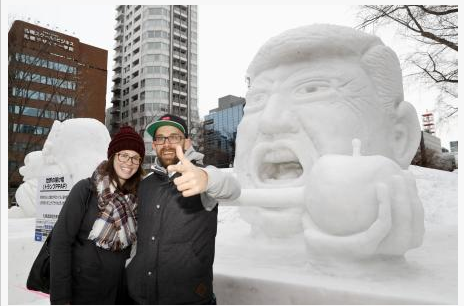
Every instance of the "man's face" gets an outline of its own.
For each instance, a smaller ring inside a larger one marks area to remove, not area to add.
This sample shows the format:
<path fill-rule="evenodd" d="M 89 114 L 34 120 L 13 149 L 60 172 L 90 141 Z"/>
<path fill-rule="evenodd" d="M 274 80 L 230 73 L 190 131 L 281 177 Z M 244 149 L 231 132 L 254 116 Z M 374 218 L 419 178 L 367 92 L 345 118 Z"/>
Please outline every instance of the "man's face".
<path fill-rule="evenodd" d="M 163 167 L 168 167 L 169 165 L 178 164 L 179 160 L 176 155 L 176 146 L 180 145 L 185 152 L 185 137 L 183 133 L 177 128 L 172 126 L 162 126 L 156 130 L 154 139 L 153 140 L 152 146 Z M 157 143 L 157 138 L 159 139 Z"/>
<path fill-rule="evenodd" d="M 381 108 L 377 95 L 370 79 L 360 67 L 357 60 L 349 58 L 337 59 L 335 58 L 281 65 L 264 71 L 255 77 L 247 94 L 244 116 L 238 128 L 236 160 L 236 170 L 245 187 L 274 188 L 302 186 L 316 159 L 325 154 L 337 154 L 352 155 L 352 138 L 361 138 L 363 155 L 378 154 L 389 156 L 391 152 L 387 135 L 391 124 Z"/>

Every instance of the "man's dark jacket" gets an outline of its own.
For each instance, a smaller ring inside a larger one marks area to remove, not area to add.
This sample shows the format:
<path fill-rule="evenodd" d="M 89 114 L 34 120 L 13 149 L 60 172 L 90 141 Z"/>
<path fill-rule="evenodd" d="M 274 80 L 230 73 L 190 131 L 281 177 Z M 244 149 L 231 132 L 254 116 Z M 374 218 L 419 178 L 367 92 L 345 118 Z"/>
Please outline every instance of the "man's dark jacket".
<path fill-rule="evenodd" d="M 213 272 L 212 268 L 214 259 L 215 245 L 215 238 L 217 230 L 217 206 L 211 211 L 206 211 L 202 204 L 200 195 L 189 197 L 183 197 L 172 181 L 178 174 L 170 178 L 165 174 L 156 171 L 140 183 L 138 194 L 139 205 L 138 213 L 137 248 L 136 254 L 127 268 L 127 277 L 130 295 L 139 304 L 202 304 L 209 303 L 213 296 Z"/>

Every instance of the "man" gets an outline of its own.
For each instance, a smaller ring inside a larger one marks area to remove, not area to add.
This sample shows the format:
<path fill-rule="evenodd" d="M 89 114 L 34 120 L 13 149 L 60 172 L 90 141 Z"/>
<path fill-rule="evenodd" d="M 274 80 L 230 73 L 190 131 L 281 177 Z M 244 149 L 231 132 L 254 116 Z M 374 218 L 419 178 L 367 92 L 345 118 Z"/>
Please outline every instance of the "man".
<path fill-rule="evenodd" d="M 213 279 L 213 266 L 217 225 L 217 200 L 223 201 L 236 199 L 240 194 L 240 185 L 235 178 L 211 166 L 201 167 L 201 155 L 194 151 L 188 136 L 186 122 L 181 118 L 171 114 L 166 114 L 147 127 L 147 131 L 153 138 L 152 146 L 157 156 L 153 168 L 153 173 L 141 182 L 138 192 L 139 207 L 138 212 L 137 253 L 127 268 L 129 294 L 138 304 L 216 304 L 212 285 Z"/>
<path fill-rule="evenodd" d="M 235 170 L 243 188 L 272 189 L 302 187 L 308 197 L 308 177 L 321 156 L 330 154 L 353 155 L 352 139 L 362 140 L 362 155 L 379 155 L 395 161 L 402 169 L 407 169 L 417 149 L 420 137 L 418 120 L 414 107 L 403 99 L 402 74 L 396 54 L 377 37 L 346 27 L 331 25 L 311 25 L 289 30 L 272 38 L 263 45 L 252 61 L 247 71 L 249 86 L 243 118 L 238 127 L 235 166 Z M 242 216 L 251 224 L 254 233 L 274 237 L 283 237 L 297 234 L 303 231 L 302 217 L 308 204 L 307 199 L 299 206 L 288 207 L 285 202 L 279 207 L 241 207 Z M 411 186 L 411 195 L 406 191 L 398 194 L 405 197 L 395 202 L 394 207 L 411 208 L 419 217 L 411 222 L 400 231 L 394 233 L 399 240 L 403 234 L 409 238 L 409 232 L 418 232 L 419 239 L 406 247 L 393 251 L 399 254 L 412 245 L 417 246 L 421 242 L 420 210 L 415 203 L 416 194 Z M 397 218 L 402 218 L 401 209 L 393 208 L 394 224 L 401 224 Z M 337 192 L 337 186 L 333 186 L 333 192 Z"/>

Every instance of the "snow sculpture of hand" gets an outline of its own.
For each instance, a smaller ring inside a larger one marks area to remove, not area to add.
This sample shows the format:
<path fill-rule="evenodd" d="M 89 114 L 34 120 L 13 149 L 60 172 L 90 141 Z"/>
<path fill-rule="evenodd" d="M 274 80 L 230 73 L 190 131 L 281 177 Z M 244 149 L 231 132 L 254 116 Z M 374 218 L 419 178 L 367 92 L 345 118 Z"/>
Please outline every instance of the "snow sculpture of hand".
<path fill-rule="evenodd" d="M 326 155 L 321 157 L 312 168 L 305 191 L 305 203 L 307 209 L 303 217 L 304 234 L 306 239 L 308 252 L 317 256 L 348 257 L 362 258 L 377 254 L 388 255 L 401 255 L 411 248 L 420 246 L 424 232 L 423 221 L 423 209 L 418 197 L 414 180 L 393 161 L 383 156 L 360 156 L 360 141 L 356 138 L 353 142 L 353 156 L 337 155 Z"/>
<path fill-rule="evenodd" d="M 421 205 L 417 197 L 414 178 L 400 169 L 407 169 L 417 149 L 420 139 L 420 127 L 414 107 L 404 100 L 401 69 L 396 54 L 377 37 L 348 27 L 316 24 L 289 30 L 271 39 L 262 46 L 247 70 L 249 85 L 243 117 L 238 127 L 236 145 L 235 172 L 242 185 L 242 197 L 238 200 L 243 218 L 251 224 L 253 234 L 275 237 L 287 237 L 305 232 L 310 249 L 312 243 L 317 244 L 323 253 L 353 252 L 354 256 L 365 254 L 402 254 L 408 249 L 419 245 L 422 237 L 423 217 Z M 323 168 L 336 172 L 340 177 L 321 185 L 318 180 L 326 175 Z M 360 139 L 362 156 L 352 157 L 352 139 Z M 366 165 L 360 168 L 355 159 L 366 161 Z M 339 222 L 341 214 L 352 222 Z M 349 192 L 351 183 L 359 192 Z M 344 205 L 338 201 L 349 201 L 352 205 Z M 337 161 L 338 169 L 329 166 Z M 342 177 L 354 179 L 344 181 Z M 364 246 L 355 250 L 360 243 Z M 415 233 L 408 233 L 411 228 Z"/>

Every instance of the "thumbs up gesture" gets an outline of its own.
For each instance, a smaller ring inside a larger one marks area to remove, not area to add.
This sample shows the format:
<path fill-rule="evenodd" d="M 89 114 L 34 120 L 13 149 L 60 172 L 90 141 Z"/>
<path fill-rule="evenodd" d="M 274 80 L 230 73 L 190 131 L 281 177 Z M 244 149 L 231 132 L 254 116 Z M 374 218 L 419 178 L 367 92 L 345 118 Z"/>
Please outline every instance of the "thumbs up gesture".
<path fill-rule="evenodd" d="M 166 169 L 170 172 L 177 172 L 181 173 L 181 176 L 176 178 L 173 182 L 177 187 L 184 197 L 188 197 L 199 194 L 205 191 L 207 187 L 208 181 L 208 176 L 206 172 L 192 164 L 184 155 L 183 151 L 181 146 L 176 146 L 176 154 L 181 164 L 167 166 L 169 167 Z"/>

